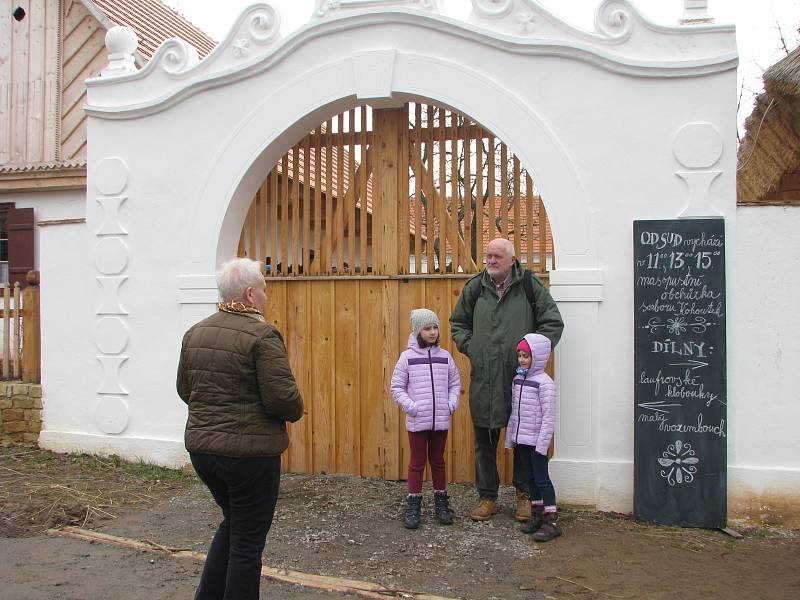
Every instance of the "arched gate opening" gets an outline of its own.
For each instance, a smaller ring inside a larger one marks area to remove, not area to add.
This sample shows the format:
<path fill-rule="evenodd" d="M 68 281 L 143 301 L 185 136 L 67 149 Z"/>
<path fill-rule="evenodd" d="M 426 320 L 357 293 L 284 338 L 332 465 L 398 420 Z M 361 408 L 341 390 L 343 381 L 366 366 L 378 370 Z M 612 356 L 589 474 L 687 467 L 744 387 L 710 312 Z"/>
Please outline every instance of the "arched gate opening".
<path fill-rule="evenodd" d="M 292 367 L 306 399 L 307 417 L 290 427 L 291 445 L 284 457 L 285 470 L 306 473 L 348 473 L 392 479 L 404 478 L 409 451 L 401 414 L 388 392 L 394 362 L 407 343 L 409 309 L 426 305 L 441 317 L 442 344 L 455 356 L 463 382 L 462 405 L 455 415 L 446 453 L 448 476 L 453 481 L 473 481 L 473 435 L 468 403 L 469 363 L 453 346 L 447 320 L 467 279 L 482 269 L 485 245 L 496 236 L 510 238 L 521 263 L 547 282 L 554 260 L 552 237 L 544 205 L 532 176 L 503 141 L 473 120 L 453 110 L 429 103 L 409 102 L 398 108 L 374 109 L 362 103 L 321 123 L 294 145 L 266 173 L 250 205 L 239 237 L 238 254 L 261 261 L 269 285 L 267 318 L 284 333 Z M 511 482 L 511 454 L 500 447 L 498 457 L 502 479 Z"/>

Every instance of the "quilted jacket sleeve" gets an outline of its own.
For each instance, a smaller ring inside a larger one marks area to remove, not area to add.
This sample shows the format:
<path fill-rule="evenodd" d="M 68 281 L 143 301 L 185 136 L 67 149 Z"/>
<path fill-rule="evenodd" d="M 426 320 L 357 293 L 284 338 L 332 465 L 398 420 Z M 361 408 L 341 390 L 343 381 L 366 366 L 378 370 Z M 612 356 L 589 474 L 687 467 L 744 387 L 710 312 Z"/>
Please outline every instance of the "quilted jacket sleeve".
<path fill-rule="evenodd" d="M 452 356 L 448 356 L 449 362 L 448 393 L 448 403 L 451 415 L 453 414 L 458 407 L 460 398 L 461 388 L 461 384 L 460 375 Z"/>
<path fill-rule="evenodd" d="M 263 404 L 267 415 L 287 421 L 294 422 L 300 419 L 303 414 L 303 400 L 290 367 L 283 339 L 277 330 L 270 328 L 269 332 L 263 335 L 256 345 L 256 368 L 261 400 Z"/>
<path fill-rule="evenodd" d="M 180 356 L 177 374 L 177 380 L 176 385 L 178 394 L 183 401 L 188 405 L 190 394 L 190 388 L 188 370 L 186 363 L 186 346 L 190 331 L 184 335 L 181 347 Z"/>
<path fill-rule="evenodd" d="M 474 301 L 470 302 L 472 290 L 470 286 L 480 286 L 480 280 L 473 278 L 465 285 L 450 318 L 451 330 L 451 336 L 460 352 L 465 355 L 469 356 L 469 346 L 473 331 Z"/>
<path fill-rule="evenodd" d="M 512 411 L 508 422 L 506 427 L 506 431 L 504 447 L 507 449 L 512 449 L 515 445 L 512 432 L 516 429 L 515 423 L 518 418 L 516 411 L 512 404 Z M 512 381 L 511 388 L 511 397 L 514 398 L 514 386 Z"/>
<path fill-rule="evenodd" d="M 417 406 L 407 393 L 407 389 L 409 377 L 407 361 L 404 355 L 401 355 L 395 367 L 392 377 L 390 390 L 394 399 L 405 413 L 412 417 L 416 416 L 417 410 Z"/>
<path fill-rule="evenodd" d="M 556 391 L 554 382 L 548 378 L 547 382 L 542 382 L 539 388 L 539 398 L 542 414 L 542 420 L 536 444 L 536 452 L 541 455 L 547 455 L 548 450 L 553 437 L 555 427 L 556 407 Z"/>

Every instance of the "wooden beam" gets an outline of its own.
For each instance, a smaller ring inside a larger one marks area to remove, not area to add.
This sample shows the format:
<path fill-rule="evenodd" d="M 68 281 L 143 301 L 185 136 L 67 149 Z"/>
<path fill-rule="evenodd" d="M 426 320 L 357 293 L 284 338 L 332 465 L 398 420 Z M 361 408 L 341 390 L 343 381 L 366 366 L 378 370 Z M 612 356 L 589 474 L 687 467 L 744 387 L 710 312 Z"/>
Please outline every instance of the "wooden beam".
<path fill-rule="evenodd" d="M 372 150 L 371 148 L 366 151 L 360 165 L 355 172 L 355 177 L 351 179 L 350 184 L 346 193 L 341 201 L 337 198 L 336 208 L 334 209 L 336 218 L 336 213 L 341 212 L 341 216 L 343 223 L 342 231 L 349 230 L 350 222 L 350 212 L 346 207 L 354 206 L 358 198 L 361 198 L 361 210 L 367 211 L 366 190 L 362 190 L 362 182 L 366 182 L 369 178 L 372 171 Z M 339 239 L 337 236 L 332 241 L 332 252 L 337 251 Z M 353 268 L 352 259 L 351 261 L 351 269 Z M 362 178 L 362 169 L 364 172 Z M 353 234 L 348 235 L 350 238 Z"/>
<path fill-rule="evenodd" d="M 389 597 L 412 597 L 417 600 L 455 600 L 450 598 L 395 588 L 388 588 L 380 584 L 357 580 L 318 575 L 285 569 L 280 569 L 263 566 L 261 570 L 261 576 L 274 581 L 316 589 L 355 595 L 359 597 L 385 600 Z M 177 558 L 201 562 L 206 561 L 206 555 L 183 548 L 174 548 L 149 540 L 139 540 L 107 534 L 77 527 L 66 526 L 58 529 L 47 529 L 47 535 L 57 537 L 66 537 L 86 541 L 91 543 L 96 542 L 147 552 L 163 554 Z"/>

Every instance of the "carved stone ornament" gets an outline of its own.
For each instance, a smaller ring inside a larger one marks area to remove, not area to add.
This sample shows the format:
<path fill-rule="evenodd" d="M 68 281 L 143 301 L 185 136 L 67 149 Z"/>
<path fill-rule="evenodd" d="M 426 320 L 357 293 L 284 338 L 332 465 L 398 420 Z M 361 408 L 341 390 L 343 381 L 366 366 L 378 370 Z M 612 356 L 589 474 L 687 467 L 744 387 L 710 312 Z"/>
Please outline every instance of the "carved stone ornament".
<path fill-rule="evenodd" d="M 192 46 L 183 40 L 176 38 L 171 38 L 162 43 L 158 50 L 157 57 L 162 68 L 167 74 L 174 75 L 183 72 L 195 66 L 199 61 L 197 50 Z"/>
<path fill-rule="evenodd" d="M 108 65 L 101 72 L 101 76 L 105 77 L 110 76 L 122 75 L 137 71 L 134 54 L 138 45 L 138 38 L 132 28 L 121 26 L 114 26 L 107 31 L 105 38 L 105 44 L 108 51 Z"/>
<path fill-rule="evenodd" d="M 603 0 L 595 14 L 595 32 L 585 31 L 566 22 L 559 16 L 535 0 L 471 0 L 473 8 L 469 21 L 474 24 L 507 34 L 530 36 L 534 33 L 543 38 L 600 42 L 617 42 L 626 40 L 630 37 L 634 20 L 640 16 L 627 0 Z"/>
<path fill-rule="evenodd" d="M 314 12 L 314 16 L 319 18 L 327 16 L 329 13 L 349 9 L 365 9 L 395 6 L 409 8 L 420 8 L 431 11 L 438 11 L 438 7 L 435 0 L 316 0 Z"/>

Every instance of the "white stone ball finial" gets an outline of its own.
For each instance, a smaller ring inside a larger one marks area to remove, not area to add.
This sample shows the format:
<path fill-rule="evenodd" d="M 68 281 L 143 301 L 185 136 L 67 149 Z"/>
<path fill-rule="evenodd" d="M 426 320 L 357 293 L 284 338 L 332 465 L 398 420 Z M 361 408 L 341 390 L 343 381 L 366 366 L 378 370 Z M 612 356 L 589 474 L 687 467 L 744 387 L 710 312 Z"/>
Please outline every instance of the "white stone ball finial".
<path fill-rule="evenodd" d="M 715 22 L 708 12 L 708 0 L 684 0 L 684 9 L 681 17 L 679 21 L 681 25 L 706 24 Z"/>
<path fill-rule="evenodd" d="M 115 26 L 107 31 L 105 38 L 105 44 L 108 51 L 108 57 L 109 61 L 107 67 L 101 72 L 101 76 L 108 76 L 119 75 L 137 71 L 134 54 L 138 45 L 138 38 L 135 32 L 131 28 L 123 26 Z"/>

